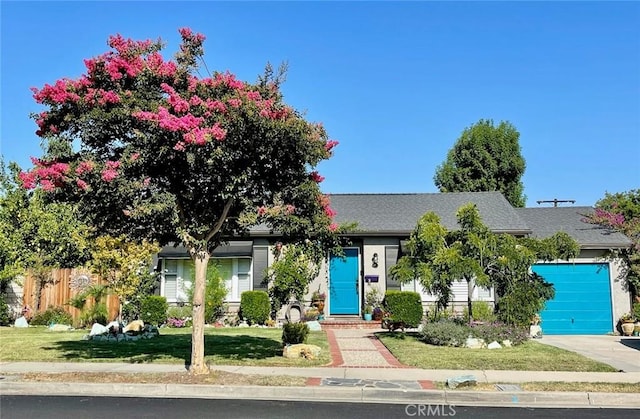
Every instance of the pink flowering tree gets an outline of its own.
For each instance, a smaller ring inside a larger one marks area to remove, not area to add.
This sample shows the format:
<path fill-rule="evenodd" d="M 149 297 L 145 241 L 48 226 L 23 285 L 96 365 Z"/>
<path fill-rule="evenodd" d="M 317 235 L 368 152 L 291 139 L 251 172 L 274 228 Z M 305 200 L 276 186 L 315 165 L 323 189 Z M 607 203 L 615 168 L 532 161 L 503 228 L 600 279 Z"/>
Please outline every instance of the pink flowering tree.
<path fill-rule="evenodd" d="M 631 240 L 632 244 L 629 248 L 612 251 L 610 256 L 619 257 L 624 261 L 622 274 L 630 291 L 636 302 L 640 302 L 640 189 L 625 192 L 612 194 L 606 193 L 604 198 L 597 202 L 594 212 L 590 214 L 586 214 L 584 220 L 593 224 L 597 224 L 605 228 L 625 234 Z"/>
<path fill-rule="evenodd" d="M 339 247 L 329 197 L 322 194 L 319 185 L 323 178 L 315 169 L 320 162 L 330 157 L 337 142 L 329 139 L 323 125 L 306 121 L 300 113 L 285 103 L 279 88 L 285 70 L 274 72 L 270 65 L 254 84 L 239 80 L 230 72 L 216 72 L 201 77 L 204 36 L 185 28 L 180 30 L 182 42 L 174 60 L 165 60 L 161 54 L 162 44 L 158 41 L 136 41 L 117 35 L 109 38 L 110 51 L 100 56 L 85 60 L 86 72 L 77 79 L 62 79 L 33 91 L 35 101 L 46 108 L 34 116 L 45 151 L 44 157 L 33 159 L 34 168 L 19 175 L 25 188 L 41 188 L 56 200 L 78 202 L 81 215 L 95 230 L 96 234 L 117 236 L 123 233 L 134 239 L 151 239 L 160 243 L 183 242 L 195 263 L 191 372 L 207 373 L 204 361 L 204 313 L 203 300 L 207 265 L 212 251 L 229 238 L 245 234 L 254 225 L 265 224 L 280 234 L 283 242 L 303 243 L 309 253 L 319 258 L 328 248 Z"/>

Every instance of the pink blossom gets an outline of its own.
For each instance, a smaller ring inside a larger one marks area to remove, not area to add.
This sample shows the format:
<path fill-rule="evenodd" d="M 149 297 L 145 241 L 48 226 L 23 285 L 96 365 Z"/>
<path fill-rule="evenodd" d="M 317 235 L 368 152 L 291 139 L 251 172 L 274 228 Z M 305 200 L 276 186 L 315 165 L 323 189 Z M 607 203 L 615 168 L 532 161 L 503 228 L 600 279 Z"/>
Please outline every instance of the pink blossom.
<path fill-rule="evenodd" d="M 331 152 L 334 147 L 339 144 L 339 142 L 334 140 L 329 140 L 325 145 L 325 149 L 327 152 Z"/>
<path fill-rule="evenodd" d="M 206 101 L 206 105 L 209 110 L 218 111 L 222 113 L 226 113 L 227 111 L 226 105 L 222 102 L 218 100 L 213 100 L 209 99 Z"/>
<path fill-rule="evenodd" d="M 79 176 L 87 172 L 91 172 L 95 166 L 95 164 L 91 161 L 84 161 L 79 163 L 75 171 L 75 173 Z"/>
<path fill-rule="evenodd" d="M 231 98 L 233 99 L 229 99 L 226 101 L 230 104 L 229 105 L 235 108 L 239 108 L 241 106 L 242 102 L 242 100 L 237 98 Z"/>
<path fill-rule="evenodd" d="M 335 223 L 331 223 L 329 226 L 329 230 L 333 232 L 334 232 L 338 229 L 338 225 Z"/>
<path fill-rule="evenodd" d="M 102 180 L 107 181 L 105 182 L 110 182 L 116 178 L 117 178 L 118 174 L 117 170 L 111 169 L 104 169 L 101 174 Z"/>
<path fill-rule="evenodd" d="M 109 170 L 115 170 L 119 168 L 121 164 L 121 162 L 119 161 L 106 161 L 106 168 Z"/>
<path fill-rule="evenodd" d="M 36 181 L 37 181 L 36 177 L 35 172 L 31 171 L 32 172 L 21 172 L 17 175 L 20 181 L 25 189 L 32 189 L 36 187 Z"/>
<path fill-rule="evenodd" d="M 326 215 L 330 218 L 332 218 L 337 214 L 330 206 L 326 206 L 325 208 L 324 206 L 324 211 Z"/>
<path fill-rule="evenodd" d="M 136 152 L 131 155 L 130 160 L 132 162 L 134 162 L 139 159 L 140 155 L 141 154 Z"/>
<path fill-rule="evenodd" d="M 292 204 L 287 204 L 285 208 L 285 210 L 286 214 L 290 215 L 294 213 L 295 211 L 295 206 L 291 205 Z"/>
<path fill-rule="evenodd" d="M 41 185 L 43 190 L 47 192 L 51 192 L 55 190 L 56 188 L 55 184 L 51 181 L 47 179 L 41 179 L 40 181 L 40 185 Z"/>
<path fill-rule="evenodd" d="M 88 185 L 84 180 L 80 179 L 79 178 L 76 182 L 77 186 L 83 191 L 88 189 Z"/>
<path fill-rule="evenodd" d="M 267 212 L 267 210 L 265 206 L 260 206 L 259 208 L 258 206 L 257 214 L 260 216 L 262 216 L 266 214 Z"/>
<path fill-rule="evenodd" d="M 185 143 L 183 142 L 178 142 L 173 148 L 174 150 L 179 151 L 184 151 L 185 149 Z"/>
<path fill-rule="evenodd" d="M 261 98 L 261 96 L 259 92 L 257 91 L 250 91 L 246 93 L 248 99 L 249 99 L 255 102 L 259 101 Z"/>
<path fill-rule="evenodd" d="M 317 183 L 321 183 L 325 178 L 326 177 L 321 176 L 317 171 L 313 171 L 310 176 L 313 181 Z"/>
<path fill-rule="evenodd" d="M 152 180 L 148 177 L 147 177 L 143 180 L 142 185 L 144 187 L 148 187 L 151 181 Z"/>
<path fill-rule="evenodd" d="M 189 104 L 193 106 L 199 106 L 203 104 L 204 102 L 200 97 L 193 95 L 189 100 Z"/>

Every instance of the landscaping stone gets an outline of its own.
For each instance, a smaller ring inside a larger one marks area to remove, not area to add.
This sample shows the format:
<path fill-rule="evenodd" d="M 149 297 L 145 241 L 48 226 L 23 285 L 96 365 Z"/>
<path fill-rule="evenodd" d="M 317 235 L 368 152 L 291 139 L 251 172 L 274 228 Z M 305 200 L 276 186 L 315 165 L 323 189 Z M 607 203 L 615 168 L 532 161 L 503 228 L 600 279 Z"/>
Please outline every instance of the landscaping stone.
<path fill-rule="evenodd" d="M 505 347 L 511 347 L 513 346 L 511 341 L 507 339 L 508 340 L 503 340 L 502 342 L 502 346 Z"/>
<path fill-rule="evenodd" d="M 487 345 L 488 350 L 489 349 L 499 349 L 503 347 L 496 341 L 494 341 Z"/>
<path fill-rule="evenodd" d="M 531 325 L 530 327 L 530 331 L 529 333 L 531 338 L 541 338 L 542 336 L 542 329 L 540 325 Z"/>
<path fill-rule="evenodd" d="M 108 329 L 107 327 L 103 325 L 98 323 L 94 323 L 89 334 L 91 336 L 102 335 L 108 333 Z"/>
<path fill-rule="evenodd" d="M 141 320 L 134 320 L 129 323 L 124 327 L 123 332 L 124 333 L 131 332 L 140 333 L 144 329 L 145 325 L 143 321 Z"/>
<path fill-rule="evenodd" d="M 485 343 L 483 339 L 481 339 L 469 337 L 466 341 L 465 346 L 465 347 L 475 349 L 479 349 L 484 347 Z"/>
<path fill-rule="evenodd" d="M 20 328 L 30 327 L 25 317 L 23 315 L 15 320 L 14 326 Z"/>
<path fill-rule="evenodd" d="M 306 323 L 310 331 L 321 331 L 322 329 L 321 324 L 317 321 L 308 321 Z"/>
<path fill-rule="evenodd" d="M 295 359 L 300 358 L 313 359 L 317 358 L 320 354 L 321 348 L 315 345 L 303 344 L 296 344 L 294 345 L 288 345 L 284 347 L 283 352 L 283 356 L 286 358 L 291 358 Z"/>
<path fill-rule="evenodd" d="M 446 383 L 448 387 L 454 389 L 458 387 L 475 386 L 477 383 L 477 378 L 473 375 L 463 375 L 465 376 L 460 376 L 449 378 L 447 379 Z"/>

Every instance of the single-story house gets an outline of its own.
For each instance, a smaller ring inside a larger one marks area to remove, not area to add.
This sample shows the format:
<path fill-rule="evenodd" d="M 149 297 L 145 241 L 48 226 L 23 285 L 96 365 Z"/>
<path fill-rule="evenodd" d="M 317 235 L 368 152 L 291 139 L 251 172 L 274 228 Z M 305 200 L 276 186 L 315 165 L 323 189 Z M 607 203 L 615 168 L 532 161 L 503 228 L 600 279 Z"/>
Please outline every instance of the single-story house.
<path fill-rule="evenodd" d="M 422 290 L 418 283 L 400 284 L 391 278 L 388 272 L 402 254 L 404 245 L 422 215 L 430 211 L 437 213 L 443 225 L 450 230 L 457 228 L 456 211 L 469 202 L 476 204 L 483 221 L 493 232 L 522 236 L 547 237 L 558 231 L 565 231 L 581 245 L 581 253 L 575 260 L 536 264 L 531 268 L 555 284 L 556 297 L 548 303 L 542 314 L 544 332 L 548 334 L 601 334 L 613 332 L 619 316 L 631 308 L 630 294 L 624 290 L 619 263 L 602 259 L 608 249 L 628 247 L 632 242 L 625 236 L 582 221 L 585 213 L 593 210 L 589 207 L 513 208 L 500 192 L 462 193 L 368 194 L 331 194 L 331 206 L 337 211 L 336 222 L 357 222 L 357 231 L 349 235 L 351 245 L 345 249 L 345 258 L 328 256 L 321 266 L 320 273 L 310 286 L 309 299 L 313 291 L 326 292 L 326 316 L 359 316 L 362 312 L 366 292 L 375 287 L 383 293 L 387 290 L 414 290 L 422 295 L 423 305 L 427 308 L 436 299 Z M 266 289 L 264 282 L 265 269 L 273 262 L 273 249 L 279 238 L 265 229 L 253 228 L 248 237 L 235 238 L 214 251 L 212 257 L 218 261 L 220 270 L 229 291 L 226 299 L 232 311 L 238 308 L 242 291 Z M 157 266 L 161 273 L 160 294 L 173 304 L 187 301 L 185 289 L 191 282 L 192 271 L 186 250 L 182 247 L 165 246 L 159 254 Z M 453 308 L 459 310 L 466 306 L 469 291 L 465 281 L 454 284 Z M 472 299 L 494 303 L 495 297 L 493 290 L 473 286 Z"/>

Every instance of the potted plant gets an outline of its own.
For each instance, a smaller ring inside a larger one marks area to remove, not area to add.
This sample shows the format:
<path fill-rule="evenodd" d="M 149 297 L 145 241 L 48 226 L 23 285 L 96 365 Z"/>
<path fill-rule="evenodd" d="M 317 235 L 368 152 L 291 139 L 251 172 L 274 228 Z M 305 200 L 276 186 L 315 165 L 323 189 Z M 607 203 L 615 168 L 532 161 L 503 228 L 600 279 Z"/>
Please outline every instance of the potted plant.
<path fill-rule="evenodd" d="M 314 292 L 311 299 L 312 301 L 311 305 L 317 309 L 319 313 L 319 316 L 323 317 L 325 304 L 326 294 L 322 293 L 318 290 L 319 291 L 314 291 Z"/>
<path fill-rule="evenodd" d="M 620 318 L 621 327 L 624 335 L 626 336 L 630 336 L 633 334 L 635 326 L 635 320 L 636 320 L 632 312 L 630 312 L 622 315 Z"/>
<path fill-rule="evenodd" d="M 372 319 L 372 314 L 373 310 L 372 306 L 368 305 L 366 305 L 364 309 L 364 319 L 367 321 L 371 321 Z"/>
<path fill-rule="evenodd" d="M 366 304 L 372 308 L 372 319 L 378 321 L 382 320 L 384 313 L 382 306 L 382 298 L 380 292 L 377 288 L 372 287 L 366 294 L 365 297 Z"/>

